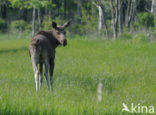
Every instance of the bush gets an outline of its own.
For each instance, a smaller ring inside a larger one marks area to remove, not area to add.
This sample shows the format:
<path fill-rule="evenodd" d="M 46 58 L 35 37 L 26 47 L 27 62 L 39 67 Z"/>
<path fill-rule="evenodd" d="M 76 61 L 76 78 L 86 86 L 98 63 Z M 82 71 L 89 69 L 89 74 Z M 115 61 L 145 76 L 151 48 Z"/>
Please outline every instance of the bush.
<path fill-rule="evenodd" d="M 18 31 L 23 32 L 24 31 L 26 26 L 27 26 L 27 23 L 23 20 L 14 20 L 16 21 L 12 21 L 11 24 L 11 30 L 14 31 Z"/>
<path fill-rule="evenodd" d="M 148 37 L 151 42 L 154 42 L 152 41 L 156 42 L 156 27 L 152 27 L 154 28 L 151 28 L 150 33 L 149 31 Z"/>
<path fill-rule="evenodd" d="M 4 32 L 7 28 L 7 26 L 6 21 L 0 18 L 0 31 Z"/>
<path fill-rule="evenodd" d="M 153 27 L 154 25 L 154 15 L 150 13 L 146 12 L 144 13 L 139 13 L 138 16 L 138 21 L 139 25 L 144 26 L 146 26 L 146 28 Z"/>
<path fill-rule="evenodd" d="M 31 24 L 27 24 L 24 29 L 26 32 L 31 32 L 32 30 L 32 25 Z"/>
<path fill-rule="evenodd" d="M 129 33 L 126 32 L 122 33 L 119 37 L 119 39 L 124 39 L 122 40 L 128 39 L 132 39 L 133 37 L 133 35 Z"/>
<path fill-rule="evenodd" d="M 87 16 L 85 17 L 86 16 L 82 17 L 80 24 L 75 21 L 75 23 L 70 26 L 69 31 L 74 35 L 76 34 L 81 35 L 92 35 L 97 33 L 98 31 L 98 22 L 97 18 L 96 18 L 92 16 Z"/>
<path fill-rule="evenodd" d="M 150 41 L 149 40 L 148 37 L 144 34 L 143 34 L 139 33 L 141 34 L 136 34 L 133 38 L 133 40 L 132 38 L 133 43 L 146 42 Z"/>

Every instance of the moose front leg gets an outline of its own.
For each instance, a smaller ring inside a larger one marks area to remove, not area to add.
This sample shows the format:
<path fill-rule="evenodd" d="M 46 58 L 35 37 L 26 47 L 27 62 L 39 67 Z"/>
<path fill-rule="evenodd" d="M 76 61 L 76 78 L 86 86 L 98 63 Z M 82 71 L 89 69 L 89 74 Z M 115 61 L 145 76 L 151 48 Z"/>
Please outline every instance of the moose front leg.
<path fill-rule="evenodd" d="M 40 81 L 39 79 L 40 82 L 39 87 L 41 90 L 43 79 L 43 78 L 42 74 L 43 70 L 42 71 L 43 67 L 42 68 L 43 64 L 41 62 L 39 65 L 39 69 Z"/>
<path fill-rule="evenodd" d="M 53 76 L 54 64 L 54 59 L 53 57 L 50 61 L 50 79 L 51 91 L 53 88 Z"/>

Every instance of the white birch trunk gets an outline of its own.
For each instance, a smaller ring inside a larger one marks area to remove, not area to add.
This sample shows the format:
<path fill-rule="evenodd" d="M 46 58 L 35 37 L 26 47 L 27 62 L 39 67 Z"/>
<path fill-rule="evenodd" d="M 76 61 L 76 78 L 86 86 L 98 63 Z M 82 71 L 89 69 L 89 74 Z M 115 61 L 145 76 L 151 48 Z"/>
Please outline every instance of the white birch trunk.
<path fill-rule="evenodd" d="M 93 2 L 93 4 L 97 7 L 99 12 L 98 23 L 98 30 L 101 31 L 103 22 L 103 14 L 101 6 L 96 4 L 96 3 Z"/>
<path fill-rule="evenodd" d="M 99 13 L 99 19 L 98 30 L 101 31 L 102 27 L 102 18 L 103 16 L 102 9 L 99 5 L 98 7 Z"/>
<path fill-rule="evenodd" d="M 155 0 L 152 0 L 151 9 L 151 13 L 154 13 L 154 6 Z"/>
<path fill-rule="evenodd" d="M 151 8 L 153 15 L 154 13 L 154 20 L 156 20 L 156 0 L 152 0 L 152 10 Z M 156 26 L 156 21 L 154 21 L 155 23 L 155 28 Z"/>

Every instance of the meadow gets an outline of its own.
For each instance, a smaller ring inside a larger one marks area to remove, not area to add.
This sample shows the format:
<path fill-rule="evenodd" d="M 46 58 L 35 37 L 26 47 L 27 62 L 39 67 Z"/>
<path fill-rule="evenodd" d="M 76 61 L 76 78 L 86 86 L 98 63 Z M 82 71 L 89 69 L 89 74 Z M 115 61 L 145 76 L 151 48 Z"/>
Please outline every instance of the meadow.
<path fill-rule="evenodd" d="M 56 54 L 54 74 L 54 84 L 53 91 L 48 91 L 45 80 L 43 82 L 43 86 L 40 92 L 36 95 L 34 77 L 30 58 L 28 54 L 28 46 L 31 39 L 11 39 L 5 35 L 0 35 L 0 115 L 47 115 L 45 114 L 52 115 L 126 115 L 132 113 L 122 112 L 122 103 L 126 104 L 130 107 L 131 103 L 149 106 L 156 106 L 156 43 L 145 42 L 129 40 L 119 40 L 113 41 L 83 38 L 68 39 L 68 43 L 67 47 L 58 47 L 56 50 Z M 102 102 L 97 102 L 97 88 L 100 81 L 103 85 L 102 90 Z"/>

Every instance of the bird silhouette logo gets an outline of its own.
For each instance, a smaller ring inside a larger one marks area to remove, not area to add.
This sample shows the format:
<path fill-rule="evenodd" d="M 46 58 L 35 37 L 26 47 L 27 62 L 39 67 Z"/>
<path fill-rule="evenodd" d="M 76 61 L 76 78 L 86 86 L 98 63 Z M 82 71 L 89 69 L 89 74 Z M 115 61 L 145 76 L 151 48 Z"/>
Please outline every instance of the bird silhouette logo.
<path fill-rule="evenodd" d="M 123 105 L 122 113 L 124 111 L 131 112 L 128 108 L 126 104 L 125 103 L 121 104 Z"/>

